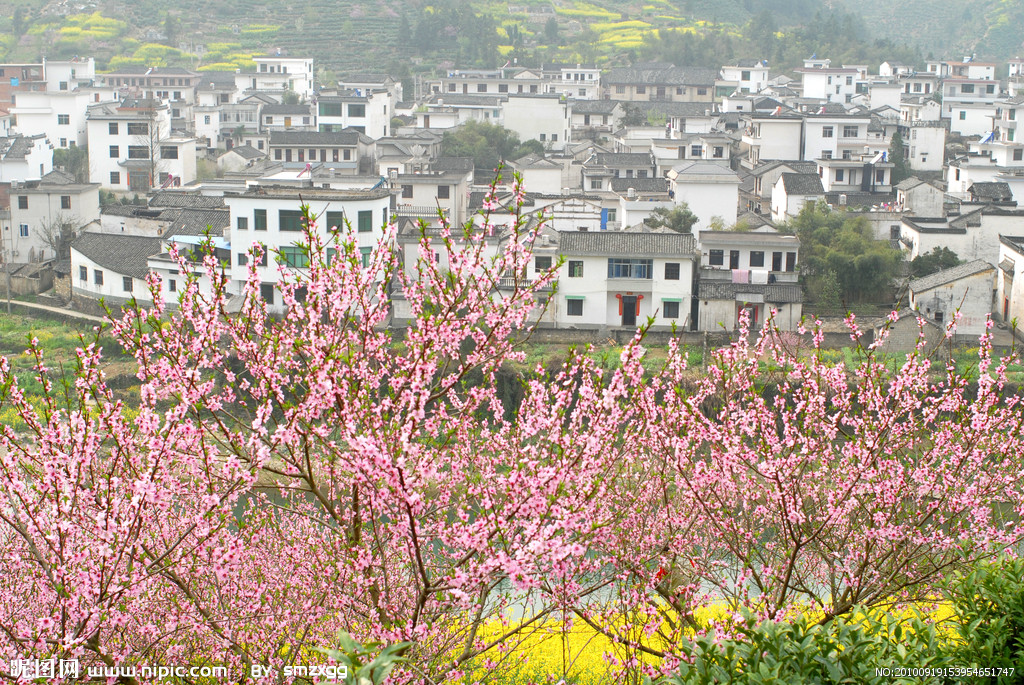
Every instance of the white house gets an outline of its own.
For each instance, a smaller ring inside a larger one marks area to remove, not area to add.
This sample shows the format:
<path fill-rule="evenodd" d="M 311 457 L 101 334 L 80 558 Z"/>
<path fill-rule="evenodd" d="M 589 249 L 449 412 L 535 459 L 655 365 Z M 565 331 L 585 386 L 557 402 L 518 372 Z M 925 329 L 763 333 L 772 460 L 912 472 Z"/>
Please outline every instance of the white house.
<path fill-rule="evenodd" d="M 258 269 L 262 282 L 261 295 L 276 312 L 284 306 L 276 285 L 279 276 L 274 257 L 279 255 L 285 265 L 294 268 L 306 267 L 306 258 L 298 244 L 304 241 L 301 204 L 308 204 L 313 215 L 319 217 L 318 229 L 327 242 L 337 227 L 350 225 L 356 234 L 364 265 L 368 264 L 383 235 L 383 228 L 391 217 L 390 190 L 384 187 L 364 190 L 336 190 L 307 187 L 254 185 L 241 193 L 225 193 L 224 201 L 230 212 L 230 277 L 237 288 L 247 279 L 249 251 L 254 244 L 262 245 L 265 256 Z"/>
<path fill-rule="evenodd" d="M 183 185 L 196 179 L 196 138 L 171 135 L 169 110 L 167 105 L 157 100 L 126 100 L 120 103 L 102 103 L 90 106 L 87 113 L 87 130 L 90 154 L 90 181 L 117 191 L 145 192 L 154 186 Z"/>
<path fill-rule="evenodd" d="M 87 145 L 86 122 L 86 109 L 93 99 L 91 93 L 79 90 L 69 91 L 23 92 L 17 94 L 17 103 L 10 111 L 17 119 L 17 132 L 30 136 L 43 134 L 48 136 L 56 147 L 64 148 Z"/>
<path fill-rule="evenodd" d="M 845 114 L 829 112 L 806 117 L 804 124 L 804 145 L 803 160 L 840 159 L 850 159 L 861 156 L 871 141 L 868 130 L 871 123 L 871 115 Z M 888 147 L 887 142 L 882 148 Z"/>
<path fill-rule="evenodd" d="M 573 67 L 561 67 L 561 78 L 552 82 L 554 91 L 564 96 L 579 100 L 598 100 L 601 96 L 601 72 L 599 68 L 577 65 Z"/>
<path fill-rule="evenodd" d="M 806 204 L 813 204 L 824 197 L 824 190 L 819 175 L 811 173 L 782 173 L 773 188 L 771 197 L 772 209 L 771 217 L 773 222 L 782 223 L 796 217 Z"/>
<path fill-rule="evenodd" d="M 599 329 L 614 327 L 634 328 L 653 316 L 655 328 L 669 329 L 674 325 L 683 330 L 690 329 L 695 243 L 693 236 L 688 234 L 629 231 L 565 232 L 559 234 L 558 251 L 564 261 L 559 272 L 557 300 L 553 303 L 555 321 L 559 327 Z"/>
<path fill-rule="evenodd" d="M 553 194 L 559 192 L 562 187 L 563 171 L 563 164 L 544 156 L 537 155 L 532 153 L 521 158 L 508 163 L 511 169 L 522 176 L 523 189 L 527 192 Z"/>
<path fill-rule="evenodd" d="M 0 137 L 0 183 L 9 183 L 15 181 L 24 181 L 32 179 L 39 179 L 52 170 L 53 147 L 45 134 L 38 134 L 31 136 L 24 136 L 20 135 Z"/>
<path fill-rule="evenodd" d="M 742 115 L 740 121 L 741 142 L 740 149 L 745 158 L 744 165 L 752 167 L 763 161 L 782 160 L 802 160 L 803 142 L 803 117 L 795 114 L 751 113 Z"/>
<path fill-rule="evenodd" d="M 913 259 L 938 247 L 945 247 L 957 254 L 959 258 L 970 261 L 979 259 L 991 263 L 999 263 L 999 235 L 1011 235 L 1013 231 L 1018 230 L 1024 220 L 1024 210 L 984 205 L 960 214 L 946 217 L 903 217 L 900 240 L 908 249 L 907 259 Z"/>
<path fill-rule="evenodd" d="M 390 108 L 392 98 L 387 90 L 376 90 L 352 89 L 333 95 L 319 95 L 317 102 L 317 120 L 318 130 L 325 132 L 337 132 L 347 128 L 352 128 L 373 138 L 380 138 L 390 135 L 391 126 L 390 121 L 394 113 Z"/>
<path fill-rule="evenodd" d="M 860 72 L 855 68 L 805 67 L 793 70 L 801 77 L 802 93 L 803 98 L 811 98 L 840 103 L 848 103 L 856 93 L 856 82 L 860 77 Z"/>
<path fill-rule="evenodd" d="M 946 129 L 944 124 L 936 121 L 901 121 L 898 130 L 903 141 L 906 160 L 912 169 L 920 171 L 938 171 L 943 169 L 945 149 Z"/>
<path fill-rule="evenodd" d="M 571 105 L 557 94 L 523 95 L 510 95 L 503 106 L 503 121 L 506 128 L 515 132 L 521 140 L 535 139 L 544 144 L 547 150 L 563 151 L 570 139 L 571 119 Z"/>
<path fill-rule="evenodd" d="M 726 165 L 710 161 L 689 161 L 678 165 L 668 172 L 671 191 L 676 203 L 686 202 L 691 210 L 699 218 L 693 230 L 707 229 L 715 218 L 720 219 L 726 227 L 736 224 L 740 177 Z"/>
<path fill-rule="evenodd" d="M 768 85 L 769 75 L 769 69 L 766 60 L 738 60 L 734 64 L 724 65 L 721 69 L 720 76 L 721 80 L 735 85 L 736 89 L 739 93 L 758 93 Z"/>
<path fill-rule="evenodd" d="M 85 232 L 71 244 L 71 283 L 73 296 L 96 300 L 103 298 L 109 305 L 122 305 L 134 299 L 143 304 L 153 302 L 145 280 L 149 272 L 148 259 L 161 251 L 161 238 L 153 237 Z"/>
<path fill-rule="evenodd" d="M 976 135 L 982 136 L 992 130 L 993 121 L 996 117 L 997 106 L 994 101 L 984 102 L 956 102 L 943 100 L 942 109 L 942 118 L 949 121 L 950 131 L 966 136 Z"/>
<path fill-rule="evenodd" d="M 996 268 L 984 260 L 973 260 L 909 282 L 909 306 L 926 319 L 942 324 L 953 320 L 955 312 L 959 311 L 960 317 L 957 326 L 956 335 L 976 338 L 986 330 L 986 320 L 993 308 Z"/>
<path fill-rule="evenodd" d="M 288 91 L 296 93 L 301 100 L 308 100 L 313 96 L 314 62 L 312 58 L 298 57 L 277 54 L 252 58 L 256 65 L 255 73 L 240 73 L 236 75 L 236 86 L 238 90 L 268 91 L 282 93 Z"/>
<path fill-rule="evenodd" d="M 78 184 L 69 174 L 55 169 L 38 180 L 11 184 L 10 236 L 4 236 L 6 246 L 13 251 L 12 257 L 21 262 L 33 262 L 62 257 L 56 252 L 63 242 L 71 238 L 84 226 L 100 219 L 98 184 Z"/>
<path fill-rule="evenodd" d="M 1024 236 L 999 235 L 998 271 L 996 278 L 996 313 L 998 318 L 1005 323 L 1016 321 L 1018 331 L 1024 328 Z"/>
<path fill-rule="evenodd" d="M 799 241 L 796 237 L 773 232 L 701 231 L 700 236 L 700 268 L 696 292 L 697 318 L 697 331 L 734 331 L 744 310 L 752 327 L 759 326 L 775 310 L 775 323 L 784 330 L 795 330 L 801 322 L 803 295 L 797 274 Z"/>

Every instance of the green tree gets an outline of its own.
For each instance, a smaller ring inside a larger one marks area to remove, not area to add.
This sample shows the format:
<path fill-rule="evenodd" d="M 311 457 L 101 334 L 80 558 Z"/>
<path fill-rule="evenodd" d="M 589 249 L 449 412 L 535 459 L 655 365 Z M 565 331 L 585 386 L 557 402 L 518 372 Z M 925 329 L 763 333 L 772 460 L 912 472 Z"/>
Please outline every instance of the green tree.
<path fill-rule="evenodd" d="M 911 273 L 914 278 L 919 278 L 962 264 L 963 260 L 959 259 L 958 255 L 947 247 L 936 247 L 931 252 L 920 255 L 911 261 Z"/>
<path fill-rule="evenodd" d="M 543 32 L 545 40 L 549 45 L 557 45 L 559 41 L 559 29 L 557 20 L 553 15 L 545 23 Z"/>
<path fill-rule="evenodd" d="M 89 183 L 89 164 L 87 148 L 84 146 L 75 146 L 77 147 L 61 148 L 55 149 L 53 153 L 53 166 L 61 168 L 68 173 L 74 176 L 76 183 Z"/>
<path fill-rule="evenodd" d="M 671 208 L 658 207 L 644 220 L 644 224 L 651 228 L 658 228 L 665 227 L 678 233 L 690 233 L 694 224 L 698 221 L 698 217 L 690 210 L 687 203 L 682 202 Z"/>
<path fill-rule="evenodd" d="M 910 170 L 907 162 L 904 144 L 902 138 L 898 132 L 894 132 L 891 141 L 888 155 L 891 162 L 895 165 L 892 172 L 892 184 L 895 185 L 910 176 Z"/>
<path fill-rule="evenodd" d="M 169 12 L 168 12 L 163 23 L 163 30 L 165 37 L 165 44 L 172 47 L 176 47 L 179 35 L 179 29 L 178 20 Z"/>
<path fill-rule="evenodd" d="M 870 223 L 863 217 L 841 211 L 832 211 L 823 201 L 813 205 L 807 205 L 787 227 L 798 235 L 801 246 L 801 276 L 805 287 L 812 300 L 819 300 L 824 284 L 823 279 L 830 271 L 838 279 L 840 298 L 844 303 L 891 300 L 893 283 L 902 260 L 902 253 L 886 240 L 875 240 Z"/>
<path fill-rule="evenodd" d="M 459 127 L 445 133 L 442 142 L 442 153 L 448 156 L 473 157 L 475 168 L 483 170 L 495 169 L 501 161 L 515 159 L 531 152 L 543 154 L 543 145 L 538 141 L 531 140 L 524 143 L 520 141 L 516 133 L 499 125 L 474 121 L 469 121 Z"/>

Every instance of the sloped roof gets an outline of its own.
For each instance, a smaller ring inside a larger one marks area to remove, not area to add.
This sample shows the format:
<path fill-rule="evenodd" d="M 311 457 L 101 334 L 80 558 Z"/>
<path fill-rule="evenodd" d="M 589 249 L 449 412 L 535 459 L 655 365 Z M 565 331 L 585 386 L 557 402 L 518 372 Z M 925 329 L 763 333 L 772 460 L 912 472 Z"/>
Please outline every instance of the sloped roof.
<path fill-rule="evenodd" d="M 145 278 L 148 273 L 148 258 L 160 252 L 161 238 L 116 234 L 88 233 L 83 234 L 72 243 L 72 249 L 78 252 L 97 264 L 119 274 L 136 278 Z"/>
<path fill-rule="evenodd" d="M 915 176 L 911 176 L 898 183 L 895 187 L 896 190 L 901 190 L 906 191 L 917 187 L 925 182 L 921 179 Z"/>
<path fill-rule="evenodd" d="M 575 100 L 572 105 L 573 113 L 586 114 L 597 114 L 608 115 L 614 112 L 615 108 L 620 106 L 620 101 L 599 99 L 600 100 Z"/>
<path fill-rule="evenodd" d="M 611 167 L 630 166 L 654 166 L 654 160 L 649 152 L 642 153 L 597 153 L 586 163 Z"/>
<path fill-rule="evenodd" d="M 974 260 L 909 282 L 909 289 L 916 293 L 922 292 L 954 282 L 961 279 L 983 273 L 987 271 L 994 271 L 995 267 L 987 261 L 981 260 Z"/>
<path fill-rule="evenodd" d="M 445 172 L 460 172 L 467 173 L 474 170 L 474 162 L 472 157 L 468 157 L 442 156 L 430 162 L 430 168 L 432 171 Z"/>
<path fill-rule="evenodd" d="M 718 280 L 702 279 L 698 281 L 697 294 L 698 299 L 713 300 L 736 300 L 738 295 L 747 294 L 758 294 L 763 296 L 766 303 L 796 303 L 803 302 L 804 297 L 802 287 L 798 284 L 738 284 Z"/>
<path fill-rule="evenodd" d="M 631 231 L 601 231 L 599 232 L 562 232 L 559 237 L 559 252 L 568 255 L 579 255 L 625 257 L 639 256 L 655 257 L 672 256 L 685 257 L 695 255 L 695 239 L 691 234 L 669 233 L 654 233 Z"/>
<path fill-rule="evenodd" d="M 355 145 L 359 142 L 372 142 L 372 139 L 354 129 L 349 128 L 339 132 L 301 131 L 270 131 L 270 145 L 348 146 Z"/>
<path fill-rule="evenodd" d="M 718 76 L 718 70 L 701 67 L 677 67 L 668 63 L 649 62 L 651 63 L 640 63 L 627 67 L 618 67 L 611 69 L 603 80 L 608 83 L 656 84 L 671 85 L 702 85 L 713 86 Z"/>
<path fill-rule="evenodd" d="M 233 147 L 226 152 L 232 152 L 246 159 L 257 159 L 266 156 L 265 152 L 259 150 L 249 145 L 241 145 Z"/>
<path fill-rule="evenodd" d="M 515 167 L 524 168 L 553 168 L 560 169 L 562 165 L 542 155 L 538 155 L 533 152 L 511 162 Z"/>
<path fill-rule="evenodd" d="M 784 188 L 788 194 L 801 195 L 824 195 L 824 189 L 820 178 L 817 174 L 803 173 L 782 173 L 781 177 Z"/>
<path fill-rule="evenodd" d="M 1000 200 L 1012 197 L 1012 192 L 1007 182 L 993 181 L 991 182 L 975 182 L 968 188 L 968 192 L 982 199 Z"/>
<path fill-rule="evenodd" d="M 223 236 L 224 230 L 230 224 L 230 214 L 228 208 L 212 209 L 179 208 L 181 209 L 169 209 L 161 214 L 161 219 L 171 218 L 172 222 L 164 232 L 164 236 L 183 235 L 204 235 L 208 233 L 213 236 Z"/>
<path fill-rule="evenodd" d="M 152 196 L 149 202 L 150 207 L 214 209 L 225 207 L 222 197 L 204 195 L 194 192 L 170 191 L 159 191 Z"/>
<path fill-rule="evenodd" d="M 629 188 L 632 188 L 639 192 L 647 193 L 658 192 L 663 192 L 667 193 L 669 189 L 667 179 L 655 177 L 645 178 L 631 178 L 617 177 L 611 179 L 611 190 L 617 192 L 628 192 Z"/>

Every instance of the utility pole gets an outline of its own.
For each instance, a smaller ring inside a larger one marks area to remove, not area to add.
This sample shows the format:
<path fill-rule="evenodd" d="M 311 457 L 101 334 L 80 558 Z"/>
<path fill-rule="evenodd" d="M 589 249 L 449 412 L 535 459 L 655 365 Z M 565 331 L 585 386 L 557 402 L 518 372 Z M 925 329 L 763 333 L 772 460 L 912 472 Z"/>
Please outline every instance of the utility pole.
<path fill-rule="evenodd" d="M 11 291 L 12 287 L 11 283 L 10 262 L 10 258 L 12 250 L 8 250 L 7 245 L 7 241 L 5 238 L 3 245 L 3 252 L 6 287 L 7 305 L 6 307 L 8 316 L 11 314 Z M 10 238 L 13 242 L 13 233 Z"/>

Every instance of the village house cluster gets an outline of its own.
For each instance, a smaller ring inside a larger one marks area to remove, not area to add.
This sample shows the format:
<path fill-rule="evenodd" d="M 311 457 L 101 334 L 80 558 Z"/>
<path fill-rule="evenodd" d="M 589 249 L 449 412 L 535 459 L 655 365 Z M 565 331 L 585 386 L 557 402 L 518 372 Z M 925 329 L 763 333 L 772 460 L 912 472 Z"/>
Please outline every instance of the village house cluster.
<path fill-rule="evenodd" d="M 300 195 L 327 226 L 352 225 L 365 265 L 381 243 L 382 225 L 395 220 L 399 238 L 385 249 L 402 250 L 407 270 L 416 268 L 420 222 L 436 231 L 440 213 L 456 225 L 470 220 L 481 207 L 495 170 L 474 168 L 473 160 L 442 155 L 443 133 L 472 121 L 498 124 L 543 146 L 544 152 L 508 161 L 493 222 L 510 224 L 510 170 L 522 176 L 528 212 L 547 216 L 528 278 L 558 265 L 558 284 L 543 314 L 545 326 L 576 330 L 628 328 L 653 317 L 655 328 L 703 331 L 733 330 L 742 312 L 758 323 L 773 310 L 782 328 L 795 329 L 803 313 L 799 240 L 777 228 L 818 201 L 868 218 L 876 237 L 902 247 L 908 260 L 942 246 L 952 249 L 966 264 L 909 283 L 909 306 L 933 323 L 943 323 L 960 307 L 964 334 L 982 330 L 987 313 L 1008 322 L 1024 313 L 1024 164 L 1024 145 L 1015 128 L 1024 115 L 1024 59 L 1009 62 L 1005 79 L 996 79 L 997 65 L 972 59 L 838 66 L 815 56 L 786 76 L 760 60 L 741 60 L 714 70 L 655 62 L 602 70 L 578 65 L 538 69 L 450 70 L 435 78 L 417 79 L 415 94 L 385 73 L 350 74 L 332 84 L 314 84 L 314 59 L 277 53 L 256 58 L 252 73 L 128 67 L 99 74 L 92 59 L 0 65 L 0 225 L 3 259 L 17 293 L 54 288 L 66 301 L 100 299 L 115 304 L 150 298 L 145 279 L 152 270 L 163 278 L 165 299 L 173 305 L 182 276 L 170 248 L 195 248 L 208 232 L 238 295 L 253 243 L 302 270 Z M 698 218 L 688 234 L 644 224 L 654 211 L 684 204 Z M 87 179 L 52 164 L 55 148 L 88 147 Z M 258 266 L 269 307 L 283 311 L 273 256 Z M 912 176 L 894 184 L 889 150 L 898 132 Z M 143 204 L 99 203 L 101 191 L 145 200 Z M 392 313 L 397 326 L 410 315 L 397 292 Z M 446 264 L 444 250 L 427 257 Z"/>

